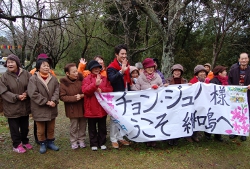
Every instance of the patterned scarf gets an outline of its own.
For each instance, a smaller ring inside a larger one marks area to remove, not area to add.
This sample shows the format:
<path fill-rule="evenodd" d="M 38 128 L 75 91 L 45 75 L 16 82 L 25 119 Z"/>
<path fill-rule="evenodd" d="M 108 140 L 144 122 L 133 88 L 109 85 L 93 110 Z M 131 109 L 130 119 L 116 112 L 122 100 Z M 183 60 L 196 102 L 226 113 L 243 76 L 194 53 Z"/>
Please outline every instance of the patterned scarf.
<path fill-rule="evenodd" d="M 150 74 L 148 73 L 144 70 L 144 75 L 145 73 L 146 79 L 149 79 L 147 80 L 152 81 L 152 78 L 153 80 L 155 76 L 155 72 L 154 72 Z"/>

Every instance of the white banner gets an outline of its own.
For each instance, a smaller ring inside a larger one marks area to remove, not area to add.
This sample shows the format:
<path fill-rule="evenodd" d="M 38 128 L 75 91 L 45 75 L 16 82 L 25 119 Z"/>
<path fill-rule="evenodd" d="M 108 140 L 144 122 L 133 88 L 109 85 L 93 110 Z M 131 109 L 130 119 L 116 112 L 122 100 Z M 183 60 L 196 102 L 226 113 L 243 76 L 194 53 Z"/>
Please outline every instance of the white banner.
<path fill-rule="evenodd" d="M 229 135 L 229 134 L 249 136 L 249 111 L 247 99 L 247 86 L 224 86 L 212 84 L 197 83 L 190 86 L 185 84 L 181 85 L 171 85 L 167 87 L 158 88 L 157 90 L 151 89 L 140 91 L 112 92 L 108 93 L 95 93 L 98 100 L 101 105 L 112 118 L 111 118 L 118 126 L 122 135 L 126 135 L 131 141 L 141 142 L 163 140 L 184 137 L 192 135 L 193 131 L 205 131 L 209 133 Z"/>

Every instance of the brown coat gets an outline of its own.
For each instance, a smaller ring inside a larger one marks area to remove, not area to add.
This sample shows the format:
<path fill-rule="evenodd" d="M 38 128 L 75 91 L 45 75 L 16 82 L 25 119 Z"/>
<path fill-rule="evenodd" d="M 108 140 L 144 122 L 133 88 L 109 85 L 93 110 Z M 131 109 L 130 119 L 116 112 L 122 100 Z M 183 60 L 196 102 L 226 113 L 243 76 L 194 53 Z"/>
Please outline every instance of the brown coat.
<path fill-rule="evenodd" d="M 62 100 L 64 102 L 65 108 L 66 117 L 71 118 L 75 118 L 84 117 L 83 100 L 83 99 L 77 101 L 75 95 L 78 94 L 82 94 L 82 87 L 81 89 L 83 79 L 83 75 L 80 73 L 78 73 L 78 79 L 74 81 L 72 81 L 66 76 L 60 79 L 60 100 Z"/>
<path fill-rule="evenodd" d="M 4 115 L 8 118 L 17 118 L 22 116 L 26 116 L 30 114 L 30 100 L 28 96 L 26 97 L 28 98 L 22 101 L 16 98 L 20 95 L 21 95 L 26 92 L 27 94 L 27 88 L 29 80 L 29 79 L 31 75 L 28 71 L 25 70 L 20 68 L 19 74 L 17 75 L 14 73 L 8 71 L 8 70 L 1 76 L 0 85 L 0 93 L 3 100 L 3 107 Z"/>
<path fill-rule="evenodd" d="M 59 97 L 59 84 L 57 78 L 49 74 L 49 77 L 45 80 L 42 79 L 38 72 L 37 72 L 30 78 L 28 86 L 28 94 L 31 99 L 31 112 L 35 121 L 50 121 L 55 118 L 57 117 L 58 113 L 57 105 L 56 106 L 55 107 L 51 107 L 45 104 L 49 101 L 53 101 L 58 105 Z"/>

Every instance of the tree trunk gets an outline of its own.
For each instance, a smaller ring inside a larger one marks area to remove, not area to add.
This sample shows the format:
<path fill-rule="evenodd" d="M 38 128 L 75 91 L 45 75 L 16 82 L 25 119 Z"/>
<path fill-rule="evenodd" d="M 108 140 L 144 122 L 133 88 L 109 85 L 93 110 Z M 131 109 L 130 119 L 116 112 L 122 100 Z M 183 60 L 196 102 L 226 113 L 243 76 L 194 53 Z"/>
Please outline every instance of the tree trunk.
<path fill-rule="evenodd" d="M 22 66 L 23 65 L 26 65 L 24 64 L 25 62 L 26 57 L 26 53 L 27 37 L 27 30 L 26 25 L 25 18 L 22 18 L 22 24 L 23 34 L 23 38 L 22 51 L 20 61 Z M 21 0 L 18 0 L 21 14 L 23 16 L 24 14 L 23 9 L 23 5 Z"/>
<path fill-rule="evenodd" d="M 163 52 L 162 56 L 161 71 L 164 75 L 165 79 L 166 78 L 171 76 L 171 68 L 174 63 L 174 59 L 173 48 L 174 41 L 170 39 L 166 40 L 168 41 L 164 40 L 163 41 Z"/>
<path fill-rule="evenodd" d="M 185 0 L 181 1 L 171 0 L 168 1 L 168 9 L 166 13 L 166 11 L 162 11 L 161 15 L 159 17 L 159 11 L 154 11 L 153 6 L 150 2 L 150 1 L 143 0 L 143 1 L 136 0 L 137 5 L 151 20 L 154 23 L 161 35 L 163 43 L 163 50 L 162 57 L 161 70 L 165 77 L 169 77 L 171 74 L 171 67 L 174 63 L 174 52 L 173 54 L 174 48 L 175 39 L 177 31 L 177 30 L 180 26 L 180 17 L 183 10 L 191 1 L 192 0 Z M 163 18 L 161 17 L 164 16 Z"/>

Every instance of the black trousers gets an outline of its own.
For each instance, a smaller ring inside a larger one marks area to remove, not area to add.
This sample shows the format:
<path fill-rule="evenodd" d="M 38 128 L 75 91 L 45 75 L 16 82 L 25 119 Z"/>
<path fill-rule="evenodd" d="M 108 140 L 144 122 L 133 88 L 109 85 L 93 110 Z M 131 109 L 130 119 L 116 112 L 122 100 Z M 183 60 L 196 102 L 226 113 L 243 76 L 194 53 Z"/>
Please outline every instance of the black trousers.
<path fill-rule="evenodd" d="M 37 144 L 41 144 L 40 143 L 37 136 L 37 126 L 35 120 L 34 122 L 34 137 Z M 45 136 L 47 140 L 47 123 L 45 123 Z"/>
<path fill-rule="evenodd" d="M 106 127 L 106 120 L 107 116 L 105 116 L 101 118 L 88 118 L 88 129 L 90 141 L 90 147 L 92 147 L 96 146 L 96 147 L 100 146 L 105 145 L 106 141 L 107 130 Z M 98 128 L 98 132 L 97 130 Z"/>
<path fill-rule="evenodd" d="M 212 135 L 212 134 L 205 132 L 204 131 L 204 135 L 208 137 L 211 137 Z M 217 138 L 221 138 L 221 134 L 214 134 L 214 137 Z"/>
<path fill-rule="evenodd" d="M 29 139 L 27 137 L 29 130 L 29 116 L 21 116 L 23 117 L 13 118 L 8 118 L 8 122 L 10 130 L 11 138 L 13 143 L 13 147 L 16 148 L 17 148 L 20 143 L 26 144 L 29 143 Z"/>

